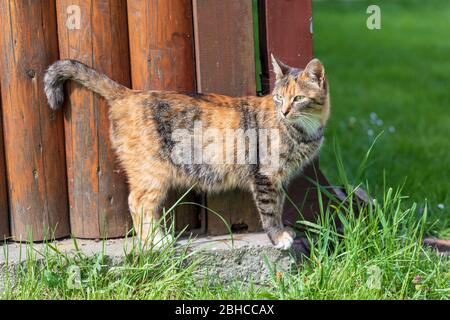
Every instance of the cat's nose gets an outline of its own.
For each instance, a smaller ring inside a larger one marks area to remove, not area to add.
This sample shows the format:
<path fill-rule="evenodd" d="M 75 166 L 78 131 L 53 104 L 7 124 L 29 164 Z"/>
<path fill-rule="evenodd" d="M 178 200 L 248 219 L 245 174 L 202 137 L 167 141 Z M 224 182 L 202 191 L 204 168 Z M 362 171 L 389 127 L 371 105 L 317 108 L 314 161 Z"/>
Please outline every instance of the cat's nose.
<path fill-rule="evenodd" d="M 291 109 L 282 109 L 281 111 L 283 116 L 286 117 L 290 110 Z"/>

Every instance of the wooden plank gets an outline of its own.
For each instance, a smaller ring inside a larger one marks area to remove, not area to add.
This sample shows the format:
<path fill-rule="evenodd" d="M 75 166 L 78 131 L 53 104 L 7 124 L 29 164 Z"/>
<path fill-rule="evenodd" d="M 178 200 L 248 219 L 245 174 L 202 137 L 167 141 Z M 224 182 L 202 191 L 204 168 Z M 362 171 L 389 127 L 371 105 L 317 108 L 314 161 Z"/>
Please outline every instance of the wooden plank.
<path fill-rule="evenodd" d="M 145 90 L 160 90 L 195 91 L 195 75 L 192 16 L 192 4 L 190 0 L 128 0 L 128 14 L 130 42 L 131 75 L 133 88 Z M 175 209 L 176 227 L 179 231 L 189 224 L 189 229 L 198 229 L 202 227 L 199 217 L 201 211 L 198 207 L 190 206 L 182 206 Z M 164 205 L 167 210 L 184 192 L 171 191 Z M 183 200 L 201 203 L 202 199 L 201 195 L 191 193 Z"/>
<path fill-rule="evenodd" d="M 124 174 L 116 160 L 115 154 L 111 148 L 109 133 L 108 106 L 103 98 L 72 82 L 68 84 L 68 95 L 65 110 L 65 132 L 67 168 L 69 183 L 70 215 L 72 234 L 76 237 L 84 238 L 123 237 L 131 226 L 131 220 L 127 204 L 128 190 Z M 127 28 L 126 0 L 56 0 L 57 10 L 60 58 L 79 60 L 125 85 L 130 87 L 130 75 Z M 80 10 L 80 28 L 68 28 L 67 23 L 69 6 L 78 6 Z"/>
<path fill-rule="evenodd" d="M 58 58 L 55 10 L 55 1 L 16 1 L 0 0 L 0 60 L 1 70 L 0 75 L 2 92 L 3 114 L 7 176 L 9 191 L 9 206 L 11 218 L 11 232 L 13 240 L 27 240 L 31 232 L 34 240 L 41 240 L 52 237 L 58 238 L 69 235 L 69 222 L 67 200 L 67 192 L 64 151 L 64 135 L 61 111 L 54 112 L 48 107 L 43 88 L 43 78 L 45 70 L 49 64 Z"/>
<path fill-rule="evenodd" d="M 256 91 L 253 32 L 252 0 L 230 0 L 226 1 L 216 0 L 194 0 L 194 21 L 196 44 L 197 85 L 198 91 L 218 93 L 235 96 L 255 95 Z M 231 225 L 234 231 L 257 231 L 261 229 L 257 212 L 251 196 L 248 192 L 237 190 L 216 194 L 207 194 L 207 207 L 221 214 Z M 227 233 L 227 229 L 221 220 L 215 214 L 207 214 L 207 233 L 213 235 Z"/>
<path fill-rule="evenodd" d="M 7 198 L 6 168 L 4 151 L 3 132 L 2 110 L 1 97 L 1 87 L 0 90 L 0 241 L 9 237 L 10 233 L 9 232 L 8 203 Z"/>
<path fill-rule="evenodd" d="M 263 92 L 267 94 L 273 89 L 275 75 L 272 71 L 272 65 L 270 59 L 270 53 L 274 54 L 279 59 L 290 66 L 303 68 L 313 57 L 313 46 L 311 29 L 312 15 L 312 5 L 310 0 L 298 1 L 281 0 L 277 1 L 259 0 L 259 9 L 261 22 L 260 26 L 261 44 L 261 57 L 263 69 Z M 329 186 L 329 182 L 319 169 L 319 161 L 317 160 L 304 170 L 303 175 L 293 179 L 288 187 L 287 191 L 295 205 L 286 200 L 283 215 L 285 224 L 292 224 L 301 219 L 315 221 L 319 210 L 319 204 L 316 184 L 303 177 L 305 176 L 323 186 Z M 329 199 L 322 193 L 322 200 L 325 207 Z"/>
<path fill-rule="evenodd" d="M 197 87 L 199 92 L 221 93 L 232 96 L 255 95 L 256 90 L 253 35 L 252 0 L 230 0 L 226 1 L 216 0 L 194 0 L 194 9 L 196 13 L 195 23 L 197 44 L 196 51 L 200 75 Z"/>
<path fill-rule="evenodd" d="M 277 58 L 289 65 L 297 67 L 304 67 L 313 58 L 313 46 L 311 29 L 312 13 L 312 7 L 311 0 L 294 1 L 286 0 L 279 0 L 275 1 L 267 0 L 259 0 L 259 7 L 261 26 L 260 32 L 261 36 L 261 59 L 263 67 L 263 91 L 268 94 L 273 88 L 275 76 L 271 69 L 270 53 L 274 54 Z"/>
<path fill-rule="evenodd" d="M 249 192 L 241 190 L 233 190 L 216 194 L 207 194 L 207 207 L 218 213 L 229 223 L 233 233 L 244 232 L 254 232 L 261 231 L 262 227 L 258 213 L 251 194 Z M 218 235 L 227 234 L 228 230 L 222 220 L 214 214 L 209 213 L 207 216 L 207 233 L 210 235 Z"/>

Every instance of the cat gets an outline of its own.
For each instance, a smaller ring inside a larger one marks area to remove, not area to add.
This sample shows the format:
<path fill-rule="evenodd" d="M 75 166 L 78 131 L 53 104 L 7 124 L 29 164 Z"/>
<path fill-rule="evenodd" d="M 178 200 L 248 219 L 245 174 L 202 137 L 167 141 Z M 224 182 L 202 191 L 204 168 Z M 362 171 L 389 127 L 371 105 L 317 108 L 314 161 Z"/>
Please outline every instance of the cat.
<path fill-rule="evenodd" d="M 324 67 L 318 59 L 311 60 L 304 69 L 292 68 L 271 55 L 273 70 L 276 76 L 274 89 L 271 95 L 261 96 L 232 97 L 216 94 L 207 94 L 164 91 L 142 91 L 128 89 L 84 64 L 74 60 L 61 60 L 54 63 L 47 69 L 44 79 L 44 89 L 51 109 L 58 109 L 64 101 L 63 84 L 66 80 L 73 80 L 104 97 L 109 105 L 110 135 L 113 147 L 126 174 L 130 189 L 128 202 L 135 230 L 141 241 L 166 242 L 171 240 L 156 223 L 161 217 L 160 206 L 170 187 L 190 187 L 194 185 L 200 190 L 214 192 L 238 187 L 250 190 L 259 213 L 263 227 L 274 247 L 286 250 L 292 246 L 295 235 L 294 229 L 282 225 L 282 211 L 284 199 L 282 187 L 308 163 L 316 157 L 323 142 L 323 131 L 330 114 L 329 91 Z M 193 153 L 201 156 L 208 149 L 215 149 L 208 161 L 192 161 L 192 154 L 182 157 L 180 150 L 192 150 L 191 145 L 185 146 L 182 142 L 199 140 L 201 134 L 195 127 L 200 125 L 207 130 L 214 128 L 212 137 L 224 136 L 233 131 L 245 132 L 244 140 L 228 149 L 227 154 L 234 160 L 239 154 L 244 161 L 223 161 L 223 146 L 217 140 L 203 144 L 194 144 Z M 275 161 L 262 161 L 261 152 L 256 152 L 256 161 L 246 149 L 252 140 L 257 142 L 257 151 L 270 146 L 275 147 Z M 263 142 L 260 136 L 253 134 L 269 130 L 273 133 Z"/>

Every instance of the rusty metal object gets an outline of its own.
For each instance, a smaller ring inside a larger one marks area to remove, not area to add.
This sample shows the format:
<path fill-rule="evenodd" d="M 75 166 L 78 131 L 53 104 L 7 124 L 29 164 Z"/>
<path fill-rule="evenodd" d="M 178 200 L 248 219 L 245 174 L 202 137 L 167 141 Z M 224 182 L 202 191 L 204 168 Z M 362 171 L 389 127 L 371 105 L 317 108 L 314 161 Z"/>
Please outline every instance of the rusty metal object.
<path fill-rule="evenodd" d="M 446 240 L 433 238 L 427 238 L 423 240 L 424 247 L 425 246 L 431 248 L 437 251 L 440 255 L 445 256 L 450 256 L 450 240 Z"/>

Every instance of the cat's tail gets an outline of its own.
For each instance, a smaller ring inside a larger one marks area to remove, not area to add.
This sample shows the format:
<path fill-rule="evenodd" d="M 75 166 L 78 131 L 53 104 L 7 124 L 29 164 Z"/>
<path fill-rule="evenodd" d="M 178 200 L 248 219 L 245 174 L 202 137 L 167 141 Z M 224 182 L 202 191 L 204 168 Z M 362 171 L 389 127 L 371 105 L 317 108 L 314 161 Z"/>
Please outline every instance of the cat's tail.
<path fill-rule="evenodd" d="M 67 80 L 72 80 L 77 82 L 89 89 L 99 94 L 108 100 L 113 100 L 118 98 L 124 94 L 129 89 L 112 80 L 105 75 L 100 73 L 80 62 L 73 60 L 59 60 L 51 65 L 47 70 L 44 77 L 44 88 L 50 107 L 55 110 L 61 106 L 64 100 L 63 84 Z"/>

